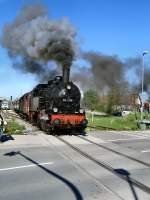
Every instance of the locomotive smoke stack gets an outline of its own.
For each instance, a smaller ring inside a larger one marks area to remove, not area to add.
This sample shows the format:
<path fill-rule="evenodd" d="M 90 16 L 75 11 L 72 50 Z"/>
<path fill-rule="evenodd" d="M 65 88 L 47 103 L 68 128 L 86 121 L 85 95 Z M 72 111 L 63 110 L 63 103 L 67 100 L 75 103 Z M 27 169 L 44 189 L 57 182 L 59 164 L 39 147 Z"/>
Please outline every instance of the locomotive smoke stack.
<path fill-rule="evenodd" d="M 68 66 L 63 66 L 63 83 L 66 84 L 69 82 L 70 72 L 70 67 Z"/>

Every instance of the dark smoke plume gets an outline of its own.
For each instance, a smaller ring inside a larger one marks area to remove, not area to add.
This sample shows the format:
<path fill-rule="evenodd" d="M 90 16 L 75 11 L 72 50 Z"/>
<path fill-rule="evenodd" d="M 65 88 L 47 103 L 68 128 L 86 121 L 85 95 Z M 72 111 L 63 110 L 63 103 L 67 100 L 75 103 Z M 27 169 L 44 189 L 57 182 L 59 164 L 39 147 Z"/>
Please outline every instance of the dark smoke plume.
<path fill-rule="evenodd" d="M 122 61 L 115 56 L 112 56 L 104 55 L 100 53 L 90 52 L 85 52 L 87 53 L 83 53 L 83 58 L 90 64 L 90 68 L 77 66 L 76 68 L 76 72 L 73 73 L 72 78 L 83 90 L 86 90 L 90 88 L 93 89 L 97 89 L 97 90 L 101 95 L 105 94 L 114 88 L 118 88 L 116 92 L 124 94 L 127 93 L 134 94 L 132 93 L 139 94 L 141 93 L 141 78 L 142 62 L 142 58 L 138 57 L 125 59 L 126 60 Z M 144 90 L 150 97 L 150 69 L 146 65 L 145 63 L 144 85 Z M 132 81 L 131 78 L 129 73 L 131 73 L 133 77 Z"/>
<path fill-rule="evenodd" d="M 44 77 L 48 70 L 44 67 L 45 63 L 51 61 L 49 60 L 54 60 L 59 63 L 63 66 L 71 66 L 72 62 L 76 55 L 77 43 L 75 42 L 76 32 L 74 28 L 70 23 L 66 17 L 60 20 L 56 21 L 49 19 L 46 7 L 42 5 L 38 4 L 34 4 L 32 5 L 24 6 L 21 10 L 19 14 L 13 22 L 9 23 L 4 26 L 3 33 L 1 41 L 3 47 L 7 49 L 9 56 L 13 59 L 14 63 L 14 67 L 18 68 L 24 72 L 32 73 L 38 75 L 43 73 Z"/>
<path fill-rule="evenodd" d="M 14 21 L 5 25 L 3 31 L 1 42 L 2 46 L 8 50 L 8 54 L 13 61 L 13 67 L 20 70 L 25 73 L 31 73 L 37 75 L 40 81 L 44 82 L 56 75 L 59 71 L 59 65 L 70 67 L 77 54 L 78 46 L 76 42 L 76 30 L 70 23 L 67 18 L 64 18 L 56 21 L 48 18 L 48 13 L 46 7 L 40 4 L 31 4 L 33 5 L 24 6 Z M 100 53 L 90 52 L 82 53 L 82 58 L 88 62 L 90 66 L 89 68 L 76 66 L 76 71 L 72 75 L 73 81 L 77 82 L 83 90 L 87 90 L 88 88 L 97 89 L 102 94 L 106 93 L 116 85 L 122 85 L 122 89 L 126 84 L 125 75 L 127 71 L 133 70 L 138 81 L 133 84 L 128 82 L 132 92 L 139 93 L 141 90 L 141 58 L 132 58 L 122 61 L 115 56 L 104 55 Z M 149 83 L 150 72 L 149 68 L 145 68 L 144 83 L 144 89 L 146 92 L 150 92 L 150 81 Z M 51 61 L 54 60 L 57 64 L 56 70 L 48 64 Z"/>
<path fill-rule="evenodd" d="M 132 70 L 132 72 L 136 78 L 135 82 L 131 84 L 131 90 L 136 93 L 141 93 L 141 86 L 142 70 L 142 58 L 138 57 L 134 58 L 132 58 L 126 59 L 125 63 L 125 67 L 126 66 L 128 70 Z M 150 95 L 150 69 L 145 62 L 144 77 L 144 83 L 143 87 L 144 91 L 148 93 L 149 97 Z"/>
<path fill-rule="evenodd" d="M 95 82 L 96 87 L 100 90 L 110 89 L 113 86 L 117 84 L 118 84 L 124 80 L 124 65 L 117 57 L 113 56 L 109 56 L 100 54 L 100 53 L 89 52 L 83 54 L 84 59 L 85 59 L 90 63 L 91 69 L 91 73 L 94 79 L 93 81 Z"/>
<path fill-rule="evenodd" d="M 78 65 L 73 65 L 73 67 L 71 67 L 76 69 L 76 71 L 73 71 L 71 75 L 71 80 L 72 78 L 73 82 L 77 83 L 82 90 L 85 91 L 89 89 L 89 88 L 91 89 L 95 89 L 95 84 L 93 80 L 94 80 L 93 77 L 91 70 L 91 68 L 83 67 L 82 67 Z"/>
<path fill-rule="evenodd" d="M 54 77 L 58 75 L 59 71 L 58 69 L 54 70 L 56 69 L 50 69 L 52 70 L 47 70 L 47 72 L 46 72 L 40 76 L 40 81 L 41 83 L 45 83 L 46 81 L 46 84 L 48 80 L 50 80 L 54 79 Z"/>
<path fill-rule="evenodd" d="M 36 61 L 29 58 L 23 58 L 21 59 L 23 60 L 19 61 L 13 63 L 13 67 L 16 69 L 21 69 L 22 72 L 27 73 L 27 72 L 32 74 L 36 74 L 38 75 L 38 79 L 39 79 L 41 83 L 44 83 L 51 79 L 52 79 L 57 75 L 59 74 L 59 68 L 56 68 L 54 69 L 46 63 L 44 64 L 41 62 Z"/>
<path fill-rule="evenodd" d="M 146 92 L 150 98 L 150 69 L 148 68 L 147 67 L 144 71 L 144 80 L 143 85 L 144 83 L 143 88 L 144 92 Z M 141 93 L 142 88 L 140 87 L 142 87 L 141 84 L 141 68 L 140 66 L 139 71 L 137 69 L 137 74 L 136 74 L 139 81 L 138 82 L 138 83 L 132 85 L 132 90 L 138 92 L 136 93 Z"/>
<path fill-rule="evenodd" d="M 20 61 L 16 60 L 18 61 L 14 61 L 13 66 L 13 67 L 17 69 L 17 68 L 23 70 L 21 71 L 25 73 L 27 72 L 32 74 L 36 74 L 40 73 L 40 74 L 44 72 L 45 70 L 43 65 L 41 65 L 43 64 L 39 62 L 31 59 L 30 57 L 22 57 Z"/>

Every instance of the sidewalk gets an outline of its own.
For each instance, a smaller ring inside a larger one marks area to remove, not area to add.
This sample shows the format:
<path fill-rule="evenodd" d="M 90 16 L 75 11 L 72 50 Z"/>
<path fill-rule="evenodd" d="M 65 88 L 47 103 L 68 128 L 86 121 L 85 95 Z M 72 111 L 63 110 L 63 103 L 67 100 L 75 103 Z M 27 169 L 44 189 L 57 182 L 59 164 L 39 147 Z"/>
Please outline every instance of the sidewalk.
<path fill-rule="evenodd" d="M 10 140 L 9 140 L 5 142 L 0 143 L 0 149 L 3 148 L 11 148 L 24 147 L 39 146 L 46 146 L 48 145 L 47 141 L 40 136 L 41 132 L 42 131 L 37 131 L 37 134 L 35 135 L 12 135 L 12 138 L 14 139 Z"/>

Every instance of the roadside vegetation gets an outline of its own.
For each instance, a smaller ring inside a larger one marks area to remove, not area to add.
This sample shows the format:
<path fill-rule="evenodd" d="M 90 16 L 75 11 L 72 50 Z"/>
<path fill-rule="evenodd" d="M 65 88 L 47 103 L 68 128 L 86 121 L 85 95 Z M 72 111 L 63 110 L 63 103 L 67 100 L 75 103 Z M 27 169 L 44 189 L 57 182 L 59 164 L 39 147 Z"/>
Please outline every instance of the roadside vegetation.
<path fill-rule="evenodd" d="M 25 127 L 17 122 L 15 119 L 10 120 L 12 121 L 8 121 L 8 123 L 5 129 L 5 133 L 10 134 L 10 135 L 13 134 L 22 134 L 23 130 L 25 130 Z"/>
<path fill-rule="evenodd" d="M 140 120 L 140 113 L 133 113 L 135 114 L 130 114 L 126 116 L 122 117 L 112 116 L 113 115 L 103 116 L 96 116 L 92 117 L 92 114 L 87 114 L 87 118 L 89 123 L 88 124 L 88 125 L 96 128 L 97 129 L 104 130 L 108 129 L 117 130 L 139 130 L 142 128 L 139 125 L 138 121 Z M 144 119 L 150 119 L 149 115 L 146 113 L 144 113 L 143 116 Z M 146 127 L 149 128 L 150 128 L 150 127 Z"/>
<path fill-rule="evenodd" d="M 150 127 L 150 126 L 147 125 L 150 123 L 145 124 L 140 123 L 141 117 L 141 113 L 139 112 L 139 108 L 137 104 L 133 105 L 129 98 L 125 98 L 126 96 L 120 94 L 128 94 L 127 89 L 126 87 L 122 87 L 116 86 L 118 87 L 112 87 L 112 88 L 107 95 L 108 96 L 102 96 L 102 98 L 100 98 L 99 94 L 94 90 L 88 90 L 84 93 L 82 101 L 82 107 L 88 111 L 93 111 L 91 112 L 87 112 L 88 125 L 92 127 L 94 127 L 101 130 L 107 130 L 105 129 L 112 130 L 132 130 L 149 129 Z M 121 106 L 124 105 L 131 105 L 132 107 L 132 111 L 129 115 L 129 113 L 127 110 L 128 114 L 125 115 L 127 116 L 120 116 L 122 115 L 122 111 Z M 150 115 L 147 111 L 142 114 L 142 119 L 145 120 L 149 120 L 150 122 Z M 96 112 L 101 112 L 102 116 L 97 114 L 96 116 Z M 93 117 L 92 113 L 95 113 Z"/>

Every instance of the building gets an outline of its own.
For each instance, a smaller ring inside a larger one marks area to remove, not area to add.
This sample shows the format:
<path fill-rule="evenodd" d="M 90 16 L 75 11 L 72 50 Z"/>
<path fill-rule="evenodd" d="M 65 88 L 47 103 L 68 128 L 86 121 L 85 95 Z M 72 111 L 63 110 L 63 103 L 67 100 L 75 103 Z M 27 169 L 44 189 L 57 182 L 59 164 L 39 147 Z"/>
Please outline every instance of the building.
<path fill-rule="evenodd" d="M 2 97 L 0 97 L 0 110 L 2 106 L 2 103 L 5 99 Z"/>
<path fill-rule="evenodd" d="M 4 98 L 2 97 L 0 97 L 0 109 L 10 109 L 10 102 Z"/>
<path fill-rule="evenodd" d="M 141 106 L 141 99 L 139 95 L 137 94 L 130 94 L 128 95 L 120 95 L 116 96 L 114 94 L 114 96 L 112 95 L 111 97 L 107 95 L 100 96 L 100 100 L 101 104 L 107 105 L 109 103 L 110 97 L 111 99 L 111 100 L 113 107 L 114 110 L 133 110 L 136 106 L 137 108 Z"/>

